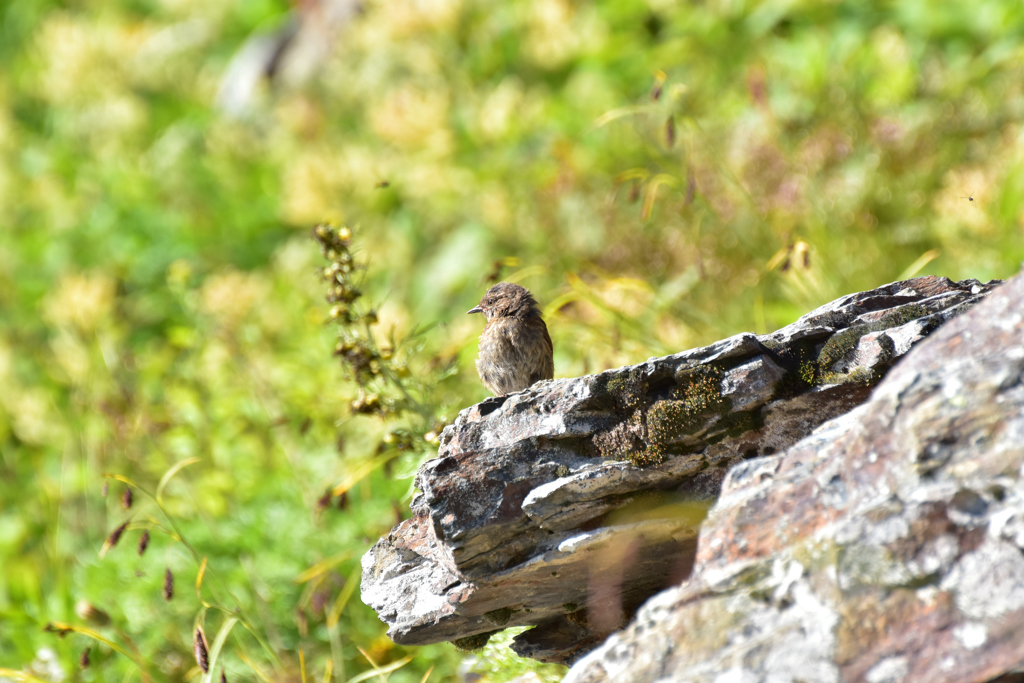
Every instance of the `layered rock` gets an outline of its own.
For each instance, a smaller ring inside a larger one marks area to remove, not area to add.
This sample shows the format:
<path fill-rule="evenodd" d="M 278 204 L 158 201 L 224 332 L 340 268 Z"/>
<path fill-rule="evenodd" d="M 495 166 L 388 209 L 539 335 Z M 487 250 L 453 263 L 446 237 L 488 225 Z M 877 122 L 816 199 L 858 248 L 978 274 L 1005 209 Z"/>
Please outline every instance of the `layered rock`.
<path fill-rule="evenodd" d="M 731 466 L 755 481 L 785 451 L 826 421 L 847 413 L 863 402 L 890 366 L 940 325 L 975 305 L 996 285 L 927 276 L 838 299 L 771 335 L 744 334 L 698 349 L 591 376 L 541 382 L 525 392 L 487 400 L 464 411 L 443 433 L 438 457 L 425 463 L 417 475 L 412 517 L 395 528 L 363 557 L 362 600 L 376 609 L 396 643 L 415 644 L 461 639 L 479 643 L 488 633 L 513 625 L 538 625 L 516 638 L 517 652 L 548 661 L 572 662 L 624 624 L 646 598 L 690 575 L 697 550 L 697 533 Z M 756 548 L 779 539 L 742 536 L 727 542 Z M 700 540 L 701 554 L 706 557 L 708 541 Z"/>
<path fill-rule="evenodd" d="M 729 471 L 720 498 L 701 528 L 696 564 L 689 580 L 649 601 L 626 630 L 615 635 L 572 668 L 565 682 L 682 680 L 700 683 L 779 681 L 955 682 L 1020 681 L 1024 670 L 1024 276 L 1019 276 L 920 345 L 884 379 L 864 406 L 824 425 L 783 453 L 743 463 Z"/>

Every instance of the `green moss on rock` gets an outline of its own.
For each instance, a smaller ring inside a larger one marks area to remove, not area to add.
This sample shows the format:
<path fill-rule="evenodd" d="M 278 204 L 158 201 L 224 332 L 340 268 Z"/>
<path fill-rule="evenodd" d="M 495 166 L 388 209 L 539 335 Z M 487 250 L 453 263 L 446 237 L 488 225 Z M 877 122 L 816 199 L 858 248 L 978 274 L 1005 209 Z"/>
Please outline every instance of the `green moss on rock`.
<path fill-rule="evenodd" d="M 805 361 L 800 364 L 798 375 L 802 382 L 807 385 L 812 385 L 815 380 L 817 372 L 816 364 L 811 361 Z"/>
<path fill-rule="evenodd" d="M 880 329 L 886 329 L 899 326 L 916 319 L 929 315 L 931 312 L 926 308 L 919 304 L 908 304 L 886 314 L 879 319 L 878 323 L 885 326 Z"/>
<path fill-rule="evenodd" d="M 907 304 L 887 313 L 875 322 L 856 326 L 833 335 L 825 344 L 817 359 L 818 367 L 822 371 L 819 381 L 825 383 L 831 383 L 824 380 L 828 370 L 836 363 L 844 358 L 857 344 L 862 337 L 868 334 L 897 327 L 930 314 L 928 309 L 918 304 Z M 883 352 L 888 351 L 890 355 L 885 360 L 890 359 L 894 353 L 895 349 L 891 338 L 879 336 L 879 340 L 883 347 Z M 886 348 L 885 339 L 889 341 L 889 348 Z"/>
<path fill-rule="evenodd" d="M 666 457 L 666 452 L 663 446 L 655 444 L 647 446 L 642 449 L 628 453 L 625 458 L 636 467 L 643 468 L 659 464 L 665 461 Z"/>
<path fill-rule="evenodd" d="M 489 622 L 497 626 L 505 626 L 509 621 L 514 611 L 510 608 L 506 607 L 484 613 L 483 618 Z"/>
<path fill-rule="evenodd" d="M 647 411 L 648 440 L 653 444 L 667 444 L 678 440 L 683 436 L 698 432 L 712 415 L 728 413 L 731 407 L 731 401 L 721 395 L 721 382 L 724 372 L 721 368 L 705 366 L 677 375 L 678 386 L 673 392 L 673 398 L 657 402 Z"/>
<path fill-rule="evenodd" d="M 617 406 L 623 410 L 633 410 L 642 406 L 646 397 L 647 384 L 639 370 L 634 369 L 627 373 L 611 378 L 606 385 L 606 389 L 614 399 Z"/>
<path fill-rule="evenodd" d="M 818 357 L 817 361 L 820 368 L 829 368 L 848 354 L 857 344 L 861 337 L 870 332 L 870 324 L 838 332 L 828 339 Z"/>
<path fill-rule="evenodd" d="M 686 434 L 693 431 L 692 427 L 693 417 L 687 406 L 681 401 L 666 400 L 658 402 L 651 406 L 647 414 L 648 437 L 651 442 L 660 444 L 669 443 Z"/>
<path fill-rule="evenodd" d="M 457 649 L 464 652 L 468 652 L 478 650 L 485 646 L 493 634 L 500 631 L 491 631 L 453 640 L 451 642 Z"/>
<path fill-rule="evenodd" d="M 823 385 L 831 385 L 852 383 L 871 384 L 875 374 L 870 370 L 865 368 L 857 368 L 848 373 L 828 372 L 822 373 L 819 379 L 819 383 Z"/>

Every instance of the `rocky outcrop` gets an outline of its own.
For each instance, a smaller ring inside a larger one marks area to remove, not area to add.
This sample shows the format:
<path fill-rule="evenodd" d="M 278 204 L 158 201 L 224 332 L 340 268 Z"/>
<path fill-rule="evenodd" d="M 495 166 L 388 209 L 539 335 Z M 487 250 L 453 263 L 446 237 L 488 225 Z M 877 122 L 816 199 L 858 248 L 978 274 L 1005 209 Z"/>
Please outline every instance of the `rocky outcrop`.
<path fill-rule="evenodd" d="M 811 502 L 790 526 L 770 526 L 750 533 L 732 521 L 735 536 L 697 536 L 709 506 L 717 499 L 728 470 L 734 467 L 723 508 L 749 481 L 753 489 L 779 479 L 783 453 L 823 423 L 860 406 L 892 364 L 943 323 L 977 304 L 996 285 L 927 276 L 840 298 L 770 335 L 741 334 L 710 346 L 591 376 L 542 382 L 524 392 L 485 401 L 466 410 L 443 433 L 438 457 L 424 464 L 417 476 L 412 516 L 375 545 L 363 558 L 362 597 L 389 626 L 389 635 L 400 644 L 421 644 L 452 639 L 478 645 L 490 633 L 513 625 L 538 625 L 516 638 L 516 651 L 545 661 L 572 662 L 624 625 L 647 598 L 690 575 L 699 546 L 702 564 L 712 559 L 709 542 L 754 553 L 781 543 L 800 530 L 822 524 Z M 780 571 L 786 589 L 766 596 L 764 604 L 785 611 L 798 600 L 791 590 L 814 563 L 772 565 L 765 576 L 736 571 L 723 559 L 718 581 L 766 581 Z M 644 610 L 645 620 L 626 632 L 658 641 L 663 662 L 679 655 L 677 643 L 689 637 L 689 616 L 679 623 L 686 634 L 650 630 L 666 613 Z M 642 649 L 616 637 L 621 649 L 606 645 L 573 675 L 594 681 L 614 667 L 602 658 L 625 662 Z M 853 483 L 841 477 L 790 491 L 777 501 L 780 509 L 817 486 L 839 501 L 854 500 Z M 735 622 L 724 612 L 718 630 Z M 864 572 L 874 572 L 875 560 L 867 557 Z M 703 598 L 699 589 L 681 602 Z M 757 518 L 756 504 L 743 514 Z"/>
<path fill-rule="evenodd" d="M 743 463 L 729 471 L 720 498 L 701 528 L 694 571 L 687 581 L 647 602 L 631 625 L 573 667 L 566 682 L 682 680 L 695 682 L 760 681 L 974 682 L 1023 680 L 1024 663 L 1024 276 L 1019 276 L 920 345 L 884 379 L 865 405 L 825 425 L 783 453 Z"/>

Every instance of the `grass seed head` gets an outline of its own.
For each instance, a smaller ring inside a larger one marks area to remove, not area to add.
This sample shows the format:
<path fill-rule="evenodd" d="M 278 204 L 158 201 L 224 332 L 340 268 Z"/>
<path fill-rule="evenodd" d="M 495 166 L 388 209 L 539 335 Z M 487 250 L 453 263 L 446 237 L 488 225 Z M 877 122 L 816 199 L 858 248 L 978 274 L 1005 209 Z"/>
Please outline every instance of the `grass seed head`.
<path fill-rule="evenodd" d="M 100 553 L 101 558 L 103 556 L 118 543 L 129 522 L 126 521 L 113 530 L 105 541 Z"/>
<path fill-rule="evenodd" d="M 98 608 L 90 602 L 86 600 L 79 600 L 75 606 L 75 613 L 82 619 L 90 624 L 102 626 L 109 624 L 111 620 L 109 615 L 103 610 Z"/>
<path fill-rule="evenodd" d="M 202 628 L 197 626 L 194 636 L 194 653 L 197 664 L 203 673 L 208 673 L 209 669 L 209 653 L 206 638 Z"/>

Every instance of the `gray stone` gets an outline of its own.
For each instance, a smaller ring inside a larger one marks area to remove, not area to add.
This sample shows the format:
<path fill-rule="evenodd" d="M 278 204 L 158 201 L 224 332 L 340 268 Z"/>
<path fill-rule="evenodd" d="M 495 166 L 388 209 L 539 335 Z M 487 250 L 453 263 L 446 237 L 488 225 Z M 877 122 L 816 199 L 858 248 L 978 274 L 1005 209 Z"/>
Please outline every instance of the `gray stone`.
<path fill-rule="evenodd" d="M 875 389 L 867 403 L 817 428 L 813 433 L 776 456 L 750 461 L 732 469 L 723 484 L 723 493 L 701 527 L 694 570 L 682 584 L 650 599 L 631 623 L 573 666 L 564 682 L 673 680 L 699 682 L 833 681 L 971 683 L 1019 680 L 1024 667 L 1024 448 L 1024 276 L 1019 276 L 915 347 Z M 907 334 L 888 332 L 898 353 Z M 870 359 L 858 347 L 847 359 Z M 956 307 L 968 303 L 954 295 Z"/>
<path fill-rule="evenodd" d="M 626 624 L 645 600 L 691 574 L 701 522 L 714 501 L 752 510 L 775 499 L 770 491 L 792 477 L 793 460 L 779 455 L 807 436 L 808 449 L 797 467 L 811 478 L 789 503 L 795 505 L 815 491 L 827 507 L 813 517 L 832 532 L 829 517 L 854 506 L 874 505 L 877 515 L 897 515 L 887 507 L 899 493 L 891 480 L 858 480 L 879 466 L 868 464 L 853 478 L 830 455 L 849 426 L 821 425 L 858 407 L 893 364 L 940 325 L 983 299 L 996 285 L 927 276 L 844 297 L 769 335 L 740 334 L 712 345 L 591 376 L 540 382 L 524 392 L 487 400 L 463 411 L 443 433 L 438 457 L 425 463 L 417 475 L 412 517 L 378 542 L 363 559 L 362 597 L 389 626 L 389 636 L 401 644 L 422 644 L 483 634 L 511 626 L 537 625 L 515 639 L 516 651 L 548 661 L 572 662 Z M 765 587 L 762 594 L 737 593 L 687 627 L 728 634 L 737 650 L 764 653 L 717 663 L 692 680 L 715 680 L 710 672 L 734 671 L 734 681 L 770 670 L 781 681 L 801 670 L 815 680 L 839 680 L 832 624 L 839 622 L 819 582 L 841 591 L 839 577 L 818 577 L 816 567 L 835 551 L 826 539 L 768 562 L 704 563 L 700 590 L 741 583 Z M 901 585 L 955 564 L 962 541 L 935 536 L 914 552 L 914 565 L 901 565 L 904 551 L 853 552 L 842 560 L 852 568 L 844 583 Z M 633 624 L 661 644 L 652 651 L 617 645 L 622 636 L 612 636 L 603 649 L 639 676 L 650 675 L 632 656 L 662 667 L 666 652 L 680 648 L 679 633 L 659 631 L 651 615 L 642 611 Z M 765 528 L 728 537 L 729 548 L 759 558 L 758 550 L 804 536 L 806 520 L 775 515 Z M 943 441 L 912 444 L 912 429 L 901 436 L 915 455 L 914 472 L 942 468 L 949 458 Z M 899 497 L 904 510 L 931 509 L 944 493 L 936 490 L 930 500 Z M 1007 517 L 1003 526 L 1006 546 L 1024 534 L 1022 519 Z M 777 625 L 793 651 L 774 650 L 763 642 Z M 898 544 L 910 534 L 894 521 L 880 537 Z M 745 613 L 755 615 L 742 632 L 729 631 L 729 625 Z M 721 538 L 701 535 L 701 551 L 706 557 Z M 961 515 L 977 515 L 977 502 L 963 496 Z"/>

